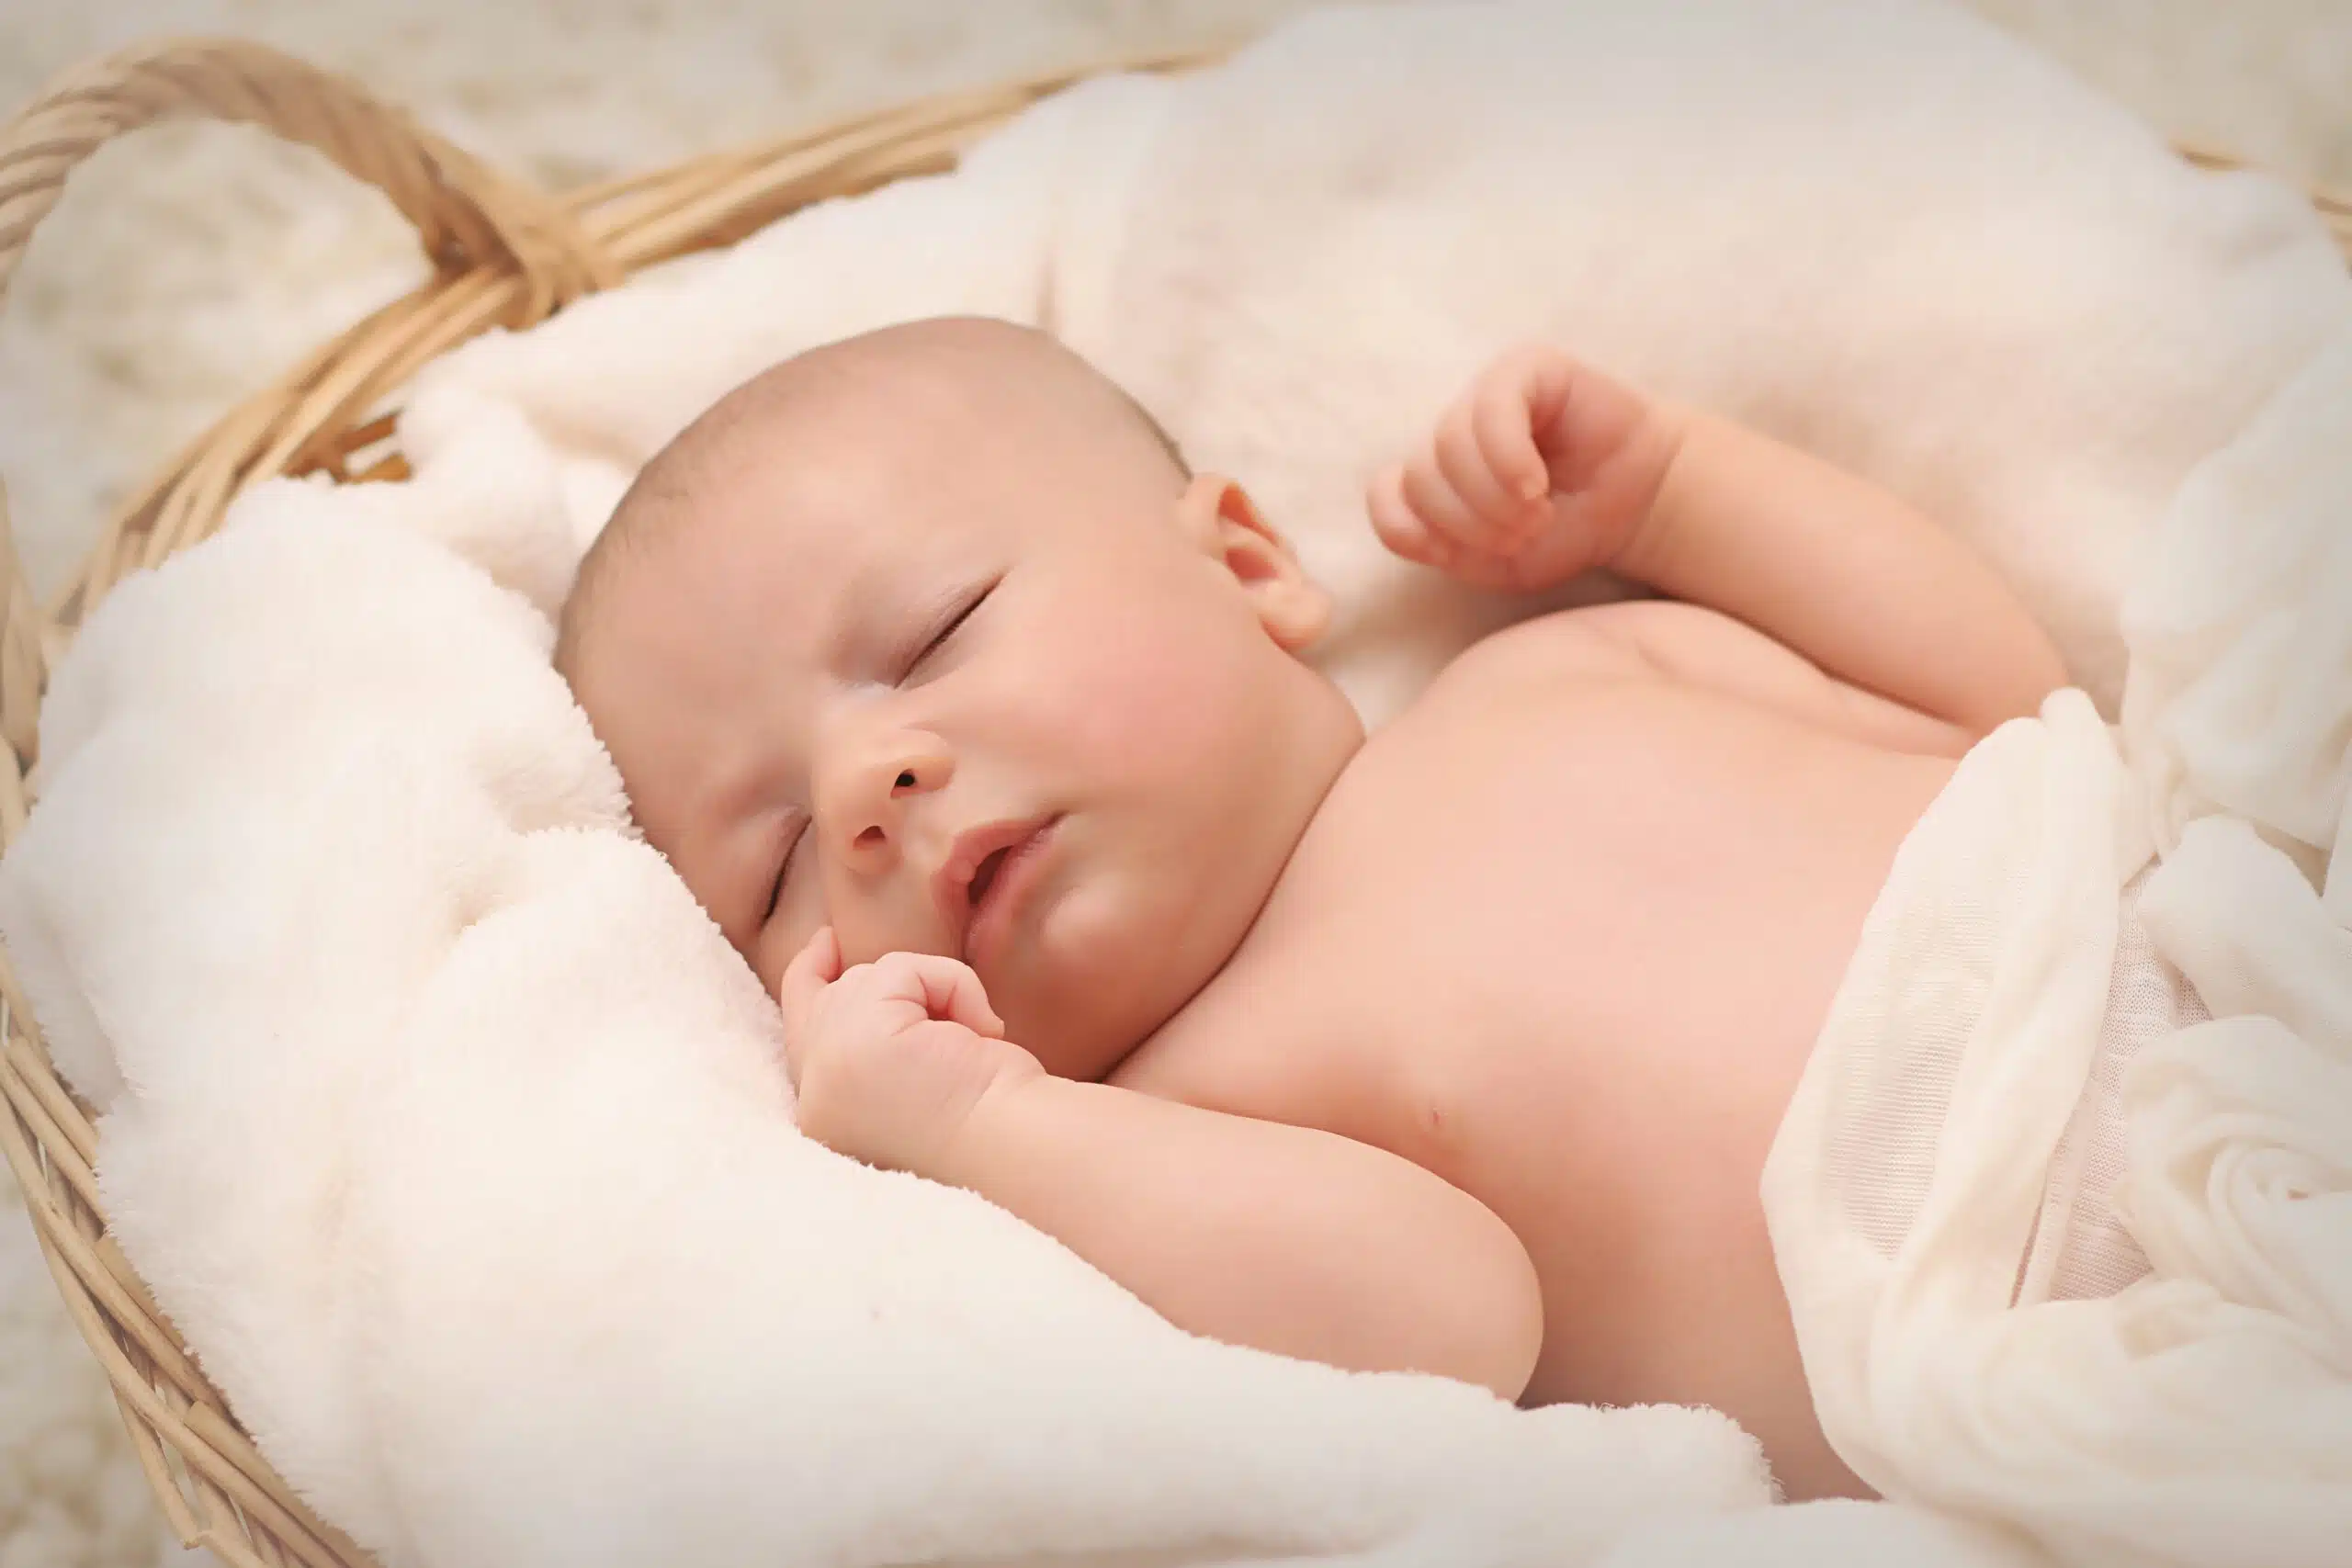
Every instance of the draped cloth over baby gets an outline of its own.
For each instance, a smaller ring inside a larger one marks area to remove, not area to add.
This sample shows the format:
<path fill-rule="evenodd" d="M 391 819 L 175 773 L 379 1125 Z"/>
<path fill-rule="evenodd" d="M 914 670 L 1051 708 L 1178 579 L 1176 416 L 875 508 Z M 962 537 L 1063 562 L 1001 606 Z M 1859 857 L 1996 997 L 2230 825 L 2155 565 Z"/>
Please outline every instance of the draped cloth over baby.
<path fill-rule="evenodd" d="M 2135 594 L 2135 652 L 2146 650 L 2120 747 L 2084 695 L 2068 691 L 1982 742 L 1902 847 L 1771 1152 L 1762 1190 L 1824 1431 L 1852 1469 L 1889 1497 L 2011 1521 L 2066 1557 L 2086 1562 L 2340 1563 L 2352 1532 L 2352 933 L 2342 818 L 2352 677 L 2342 611 L 2352 604 L 2352 461 L 2293 462 L 2288 443 L 2352 406 L 2352 343 L 2340 344 L 2184 497 Z M 2095 1247 L 2109 1237 L 2109 1292 L 2053 1289 L 2049 1257 L 2070 1229 Z M 2104 1131 L 2120 1145 L 2086 1209 L 2069 1214 L 2052 1190 L 2085 1183 L 2084 1144 Z M 2183 650 L 2237 622 L 2236 657 L 2197 664 Z M 2306 871 L 2334 852 L 2324 898 Z"/>

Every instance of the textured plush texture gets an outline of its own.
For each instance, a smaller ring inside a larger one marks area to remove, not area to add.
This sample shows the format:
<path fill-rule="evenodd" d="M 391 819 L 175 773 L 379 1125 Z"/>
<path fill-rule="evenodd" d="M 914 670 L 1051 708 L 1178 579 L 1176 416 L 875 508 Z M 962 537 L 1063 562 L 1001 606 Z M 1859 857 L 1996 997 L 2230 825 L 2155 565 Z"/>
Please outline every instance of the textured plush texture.
<path fill-rule="evenodd" d="M 1021 0 L 968 16 L 922 0 L 851 6 L 790 4 L 427 6 L 364 0 L 333 6 L 155 0 L 93 7 L 39 0 L 0 15 L 0 101 L 21 98 L 43 74 L 106 44 L 155 30 L 253 32 L 359 74 L 493 159 L 553 183 L 644 164 L 854 105 L 1114 49 L 1193 39 L 1245 28 L 1299 7 L 1286 0 L 1161 6 Z M 0 333 L 0 453 L 37 574 L 53 584 L 84 541 L 101 502 L 266 371 L 416 275 L 399 221 L 334 171 L 235 131 L 166 130 L 100 160 L 37 244 Z M 1985 0 L 1982 8 L 2043 42 L 2171 130 L 2232 144 L 2296 173 L 2352 176 L 2352 15 L 2328 0 L 2218 8 L 2198 0 Z M 156 1526 L 97 1379 L 63 1319 L 21 1221 L 0 1213 L 0 1563 L 104 1564 L 153 1561 Z"/>

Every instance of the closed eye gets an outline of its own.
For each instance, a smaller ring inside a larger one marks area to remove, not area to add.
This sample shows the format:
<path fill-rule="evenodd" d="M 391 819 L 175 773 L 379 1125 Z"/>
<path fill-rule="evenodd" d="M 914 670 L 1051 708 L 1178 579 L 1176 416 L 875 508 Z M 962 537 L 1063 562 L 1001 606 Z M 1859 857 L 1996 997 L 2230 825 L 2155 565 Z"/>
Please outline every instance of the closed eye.
<path fill-rule="evenodd" d="M 1002 579 L 999 578 L 989 581 L 961 605 L 941 627 L 924 644 L 908 667 L 908 675 L 916 672 L 945 645 L 993 592 Z"/>
<path fill-rule="evenodd" d="M 763 926 L 772 919 L 778 906 L 790 872 L 801 843 L 806 838 L 807 830 L 805 825 L 794 837 L 780 863 L 761 918 Z"/>

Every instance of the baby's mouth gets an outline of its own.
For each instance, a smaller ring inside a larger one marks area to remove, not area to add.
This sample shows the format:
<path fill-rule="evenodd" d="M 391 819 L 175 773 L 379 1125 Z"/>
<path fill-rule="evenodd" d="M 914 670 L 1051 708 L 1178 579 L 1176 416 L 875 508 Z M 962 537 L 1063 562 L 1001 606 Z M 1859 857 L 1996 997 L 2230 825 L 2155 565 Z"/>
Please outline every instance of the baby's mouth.
<path fill-rule="evenodd" d="M 1011 845 L 992 851 L 982 859 L 976 869 L 967 889 L 969 905 L 976 909 L 980 904 L 1012 851 Z"/>
<path fill-rule="evenodd" d="M 999 819 L 959 833 L 932 881 L 937 910 L 955 945 L 952 951 L 967 962 L 973 961 L 973 939 L 978 932 L 987 947 L 1002 937 L 989 928 L 1004 926 L 1010 913 L 998 907 L 1022 893 L 1023 860 L 1058 818 L 1050 815 L 1028 818 Z"/>

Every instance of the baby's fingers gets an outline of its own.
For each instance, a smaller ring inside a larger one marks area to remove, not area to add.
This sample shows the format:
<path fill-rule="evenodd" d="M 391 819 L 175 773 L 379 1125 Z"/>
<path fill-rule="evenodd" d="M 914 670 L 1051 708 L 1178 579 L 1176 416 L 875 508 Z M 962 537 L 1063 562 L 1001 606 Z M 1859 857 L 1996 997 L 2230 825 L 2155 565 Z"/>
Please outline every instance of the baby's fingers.
<path fill-rule="evenodd" d="M 1005 1026 L 990 1006 L 977 975 L 964 963 L 937 954 L 897 952 L 887 954 L 873 965 L 876 980 L 891 998 L 918 1003 L 931 1019 L 951 1021 L 987 1037 L 1002 1038 Z"/>
<path fill-rule="evenodd" d="M 1538 406 L 1548 394 L 1545 367 L 1531 359 L 1513 366 L 1509 373 L 1490 377 L 1478 388 L 1472 400 L 1471 423 L 1475 442 L 1485 466 L 1495 475 L 1498 482 L 1521 504 L 1544 499 L 1550 491 L 1550 475 L 1545 457 L 1535 437 Z"/>
<path fill-rule="evenodd" d="M 1441 423 L 1434 445 L 1435 463 L 1445 483 L 1487 527 L 1515 532 L 1530 522 L 1535 498 L 1514 490 L 1511 483 L 1487 454 L 1477 428 L 1479 400 L 1473 396 L 1458 400 Z"/>
<path fill-rule="evenodd" d="M 838 939 L 831 926 L 820 928 L 789 963 L 778 984 L 778 1000 L 785 1018 L 785 1035 L 787 1063 L 797 1076 L 798 1053 L 816 1004 L 829 985 L 840 976 L 842 966 Z"/>
<path fill-rule="evenodd" d="M 1433 535 L 1405 497 L 1406 469 L 1402 465 L 1391 465 L 1374 479 L 1367 496 L 1367 513 L 1377 535 L 1387 547 L 1407 560 L 1442 570 L 1451 568 L 1455 552 L 1451 543 Z"/>
<path fill-rule="evenodd" d="M 1430 536 L 1444 543 L 1447 547 L 1483 547 L 1492 546 L 1503 519 L 1482 515 L 1447 481 L 1433 448 L 1405 468 L 1400 485 L 1406 504 Z"/>

